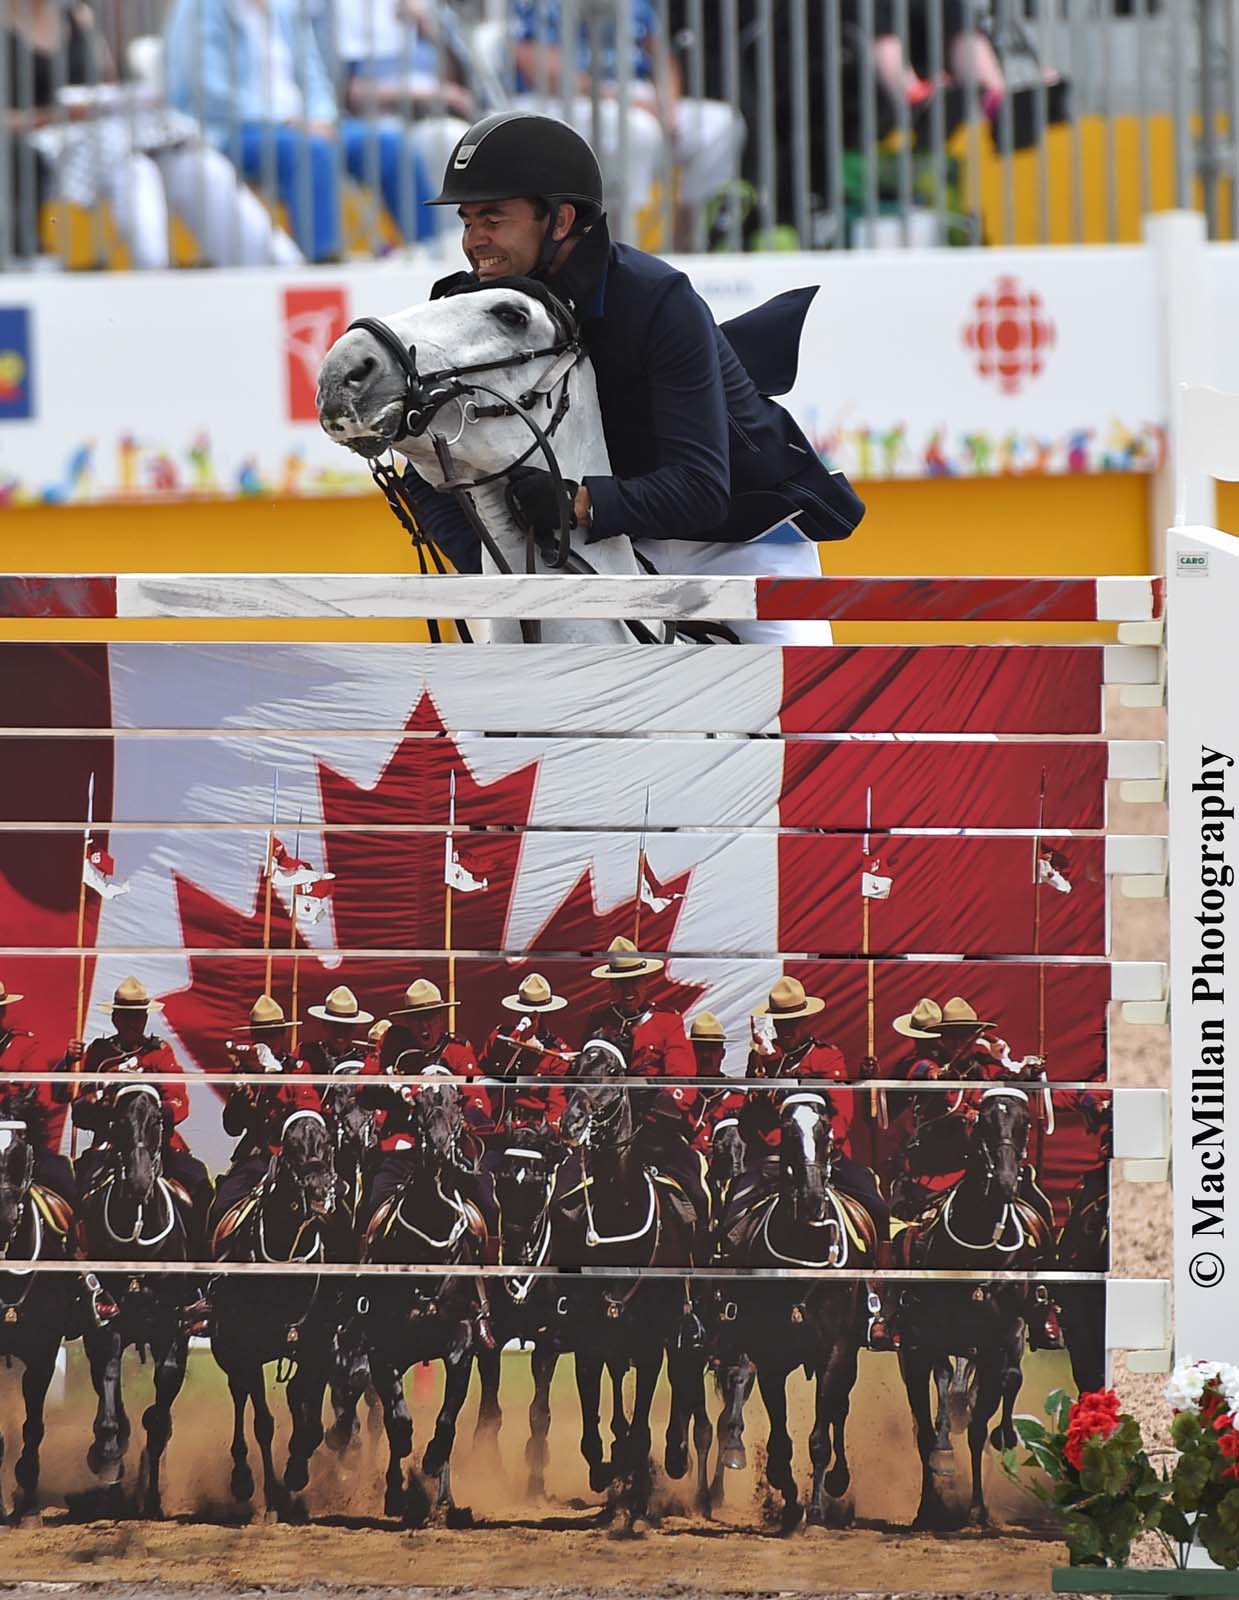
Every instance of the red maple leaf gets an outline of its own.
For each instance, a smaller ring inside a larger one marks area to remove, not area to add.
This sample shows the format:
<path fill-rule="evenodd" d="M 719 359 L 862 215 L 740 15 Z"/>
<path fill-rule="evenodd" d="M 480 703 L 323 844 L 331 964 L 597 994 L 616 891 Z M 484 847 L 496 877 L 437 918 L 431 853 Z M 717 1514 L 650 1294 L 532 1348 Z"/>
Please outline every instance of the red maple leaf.
<path fill-rule="evenodd" d="M 396 948 L 445 949 L 444 833 L 331 832 L 342 825 L 447 827 L 453 773 L 457 828 L 503 828 L 456 835 L 459 860 L 486 890 L 452 895 L 451 949 L 504 951 L 523 839 L 510 825 L 529 819 L 539 763 L 535 760 L 488 785 L 475 780 L 428 694 L 424 693 L 406 723 L 406 731 L 421 737 L 401 739 L 373 787 L 366 788 L 320 762 L 325 871 L 335 873 L 332 900 L 336 948 L 353 953 L 325 960 L 297 935 L 300 1014 L 337 984 L 348 984 L 364 1008 L 382 1017 L 395 1005 L 414 976 L 448 987 L 447 957 L 401 960 L 355 952 Z M 557 991 L 571 1002 L 564 1031 L 580 1040 L 590 1012 L 606 1000 L 606 986 L 590 977 L 590 968 L 616 935 L 632 937 L 636 923 L 633 897 L 601 912 L 596 903 L 592 868 L 588 866 L 520 958 L 465 956 L 456 961 L 457 1030 L 479 1046 L 503 1013 L 498 1003 L 535 962 L 534 953 L 580 952 L 586 959 L 541 962 Z M 253 956 L 191 956 L 189 987 L 161 997 L 178 1037 L 204 1072 L 226 1071 L 222 1042 L 237 1035 L 263 983 L 263 961 Z M 266 881 L 258 875 L 252 911 L 237 909 L 179 874 L 174 879 L 183 940 L 187 948 L 262 951 Z M 661 913 L 642 907 L 641 944 L 651 951 L 670 947 L 690 873 L 662 884 L 646 869 L 655 897 L 674 897 Z M 278 893 L 271 898 L 272 989 L 288 1010 L 292 980 L 290 913 Z M 666 980 L 656 998 L 682 1012 L 700 997 L 700 987 Z"/>

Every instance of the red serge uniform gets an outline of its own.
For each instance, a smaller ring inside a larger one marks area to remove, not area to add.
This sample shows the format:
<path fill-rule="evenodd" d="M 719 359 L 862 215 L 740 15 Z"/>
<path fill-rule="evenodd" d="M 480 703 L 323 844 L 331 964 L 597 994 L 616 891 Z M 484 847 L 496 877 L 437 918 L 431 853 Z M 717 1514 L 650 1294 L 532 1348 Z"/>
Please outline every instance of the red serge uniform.
<path fill-rule="evenodd" d="M 117 1034 L 107 1038 L 97 1038 L 90 1043 L 82 1062 L 81 1071 L 114 1073 L 123 1078 L 141 1073 L 182 1075 L 182 1070 L 167 1042 L 152 1036 L 144 1036 L 132 1047 L 124 1045 Z M 112 1091 L 109 1085 L 97 1082 L 82 1084 L 74 1106 L 74 1122 L 96 1134 L 96 1144 L 107 1139 L 110 1126 Z M 188 1089 L 181 1083 L 162 1083 L 156 1086 L 172 1127 L 167 1146 L 172 1151 L 188 1154 L 188 1146 L 175 1128 L 189 1113 Z M 121 1071 L 122 1063 L 136 1062 L 136 1067 L 127 1065 Z"/>
<path fill-rule="evenodd" d="M 568 1098 L 567 1090 L 555 1081 L 564 1078 L 572 1068 L 569 1047 L 564 1039 L 530 1015 L 511 1024 L 501 1023 L 489 1035 L 481 1054 L 481 1071 L 484 1076 L 505 1079 L 534 1076 L 548 1081 L 547 1086 L 506 1087 L 490 1091 L 495 1129 L 539 1125 L 544 1121 L 556 1130 Z M 510 1042 L 514 1037 L 525 1042 L 515 1045 Z"/>
<path fill-rule="evenodd" d="M 230 1092 L 224 1106 L 223 1123 L 226 1134 L 243 1139 L 233 1158 L 235 1163 L 256 1156 L 269 1156 L 279 1148 L 285 1119 L 297 1109 L 320 1111 L 320 1093 L 312 1084 L 298 1083 L 296 1079 L 311 1074 L 309 1065 L 287 1053 L 271 1051 L 280 1066 L 280 1075 L 271 1074 L 271 1082 L 258 1086 L 236 1085 Z M 252 1074 L 263 1070 L 255 1053 L 248 1052 L 239 1058 L 245 1073 Z"/>
<path fill-rule="evenodd" d="M 1061 1109 L 1076 1111 L 1081 1114 L 1088 1132 L 1098 1137 L 1098 1158 L 1103 1164 L 1111 1159 L 1113 1150 L 1112 1094 L 1108 1089 L 1096 1088 L 1069 1092 L 1058 1097 L 1058 1104 Z"/>
<path fill-rule="evenodd" d="M 773 1055 L 755 1050 L 750 1053 L 747 1069 L 749 1078 L 793 1078 L 837 1084 L 849 1083 L 849 1074 L 843 1054 L 835 1045 L 809 1038 L 786 1052 L 776 1046 Z M 741 1133 L 749 1149 L 750 1159 L 759 1141 L 771 1150 L 778 1146 L 780 1132 L 779 1093 L 751 1091 L 729 1093 L 714 1119 L 714 1125 L 726 1115 L 738 1115 Z M 850 1129 L 854 1111 L 852 1093 L 831 1096 L 834 1109 L 832 1128 L 837 1146 L 843 1154 L 850 1155 Z"/>
<path fill-rule="evenodd" d="M 44 1114 L 41 1147 L 51 1153 L 59 1153 L 65 1120 L 68 1113 L 68 1083 L 53 1085 L 48 1083 L 11 1085 L 4 1084 L 3 1074 L 35 1071 L 39 1069 L 38 1042 L 34 1034 L 26 1030 L 0 1027 L 0 1094 L 25 1094 L 32 1091 Z M 66 1064 L 61 1060 L 53 1070 L 63 1071 Z"/>
<path fill-rule="evenodd" d="M 433 1066 L 441 1066 L 458 1078 L 476 1078 L 480 1069 L 472 1047 L 467 1041 L 446 1032 L 429 1048 L 424 1050 L 414 1045 L 410 1034 L 394 1023 L 382 1039 L 378 1061 L 378 1080 L 373 1088 L 367 1087 L 362 1090 L 364 1102 L 382 1111 L 381 1148 L 386 1152 L 410 1145 L 412 1127 L 411 1106 L 420 1088 L 416 1085 L 400 1086 L 400 1078 L 422 1076 Z M 476 1131 L 486 1132 L 492 1124 L 491 1099 L 486 1087 L 478 1087 L 465 1090 L 465 1119 Z M 369 1057 L 363 1070 L 368 1077 L 372 1073 Z"/>
<path fill-rule="evenodd" d="M 668 1078 L 691 1078 L 697 1076 L 696 1059 L 679 1013 L 652 1005 L 634 1018 L 626 1016 L 613 1006 L 607 1006 L 594 1013 L 589 1022 L 589 1036 L 609 1037 L 619 1032 L 629 1044 L 632 1076 Z M 694 1114 L 701 1094 L 695 1087 L 663 1086 L 656 1097 L 655 1112 L 665 1116 L 674 1110 L 683 1118 L 685 1138 L 692 1139 L 694 1131 Z"/>

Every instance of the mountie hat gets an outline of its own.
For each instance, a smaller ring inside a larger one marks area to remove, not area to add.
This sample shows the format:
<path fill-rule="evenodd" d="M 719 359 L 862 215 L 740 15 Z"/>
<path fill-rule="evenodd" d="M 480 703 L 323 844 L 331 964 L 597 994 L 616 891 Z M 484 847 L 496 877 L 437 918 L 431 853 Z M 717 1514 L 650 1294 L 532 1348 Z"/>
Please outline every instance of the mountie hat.
<path fill-rule="evenodd" d="M 308 1012 L 310 1016 L 329 1023 L 354 1024 L 372 1023 L 375 1019 L 373 1015 L 360 1009 L 356 997 L 348 987 L 341 985 L 333 989 L 327 996 L 323 1006 L 309 1006 Z"/>
<path fill-rule="evenodd" d="M 768 1015 L 775 1019 L 789 1019 L 814 1015 L 825 1009 L 825 1001 L 816 997 L 807 996 L 803 984 L 795 978 L 783 977 L 775 981 L 766 1003 L 755 1008 L 752 1015 L 757 1016 Z"/>
<path fill-rule="evenodd" d="M 112 1001 L 101 1003 L 101 1009 L 108 1011 L 136 1011 L 149 1012 L 162 1010 L 161 1003 L 151 999 L 145 986 L 134 976 L 125 977 L 115 991 Z"/>
<path fill-rule="evenodd" d="M 428 980 L 418 978 L 407 989 L 404 996 L 405 1003 L 402 1007 L 393 1009 L 389 1015 L 393 1018 L 399 1016 L 417 1014 L 447 1008 L 448 1002 L 443 999 L 439 987 Z"/>
<path fill-rule="evenodd" d="M 630 980 L 661 971 L 664 965 L 663 961 L 641 956 L 633 942 L 621 936 L 614 939 L 608 947 L 608 960 L 605 965 L 592 969 L 592 977 L 616 981 Z"/>
<path fill-rule="evenodd" d="M 563 997 L 555 996 L 547 980 L 540 973 L 529 973 L 521 982 L 515 995 L 505 996 L 500 1003 L 508 1010 L 525 1013 L 549 1013 L 564 1009 L 568 1003 Z"/>
<path fill-rule="evenodd" d="M 248 1024 L 241 1025 L 248 1031 L 276 1030 L 290 1025 L 290 1019 L 286 1019 L 282 1006 L 269 995 L 264 994 L 257 999 L 250 1010 Z"/>
<path fill-rule="evenodd" d="M 714 1044 L 725 1044 L 725 1034 L 722 1024 L 712 1012 L 705 1010 L 693 1016 L 690 1022 L 689 1037 L 691 1041 Z"/>
<path fill-rule="evenodd" d="M 24 999 L 24 994 L 8 992 L 4 980 L 0 979 L 0 1006 L 4 1006 L 15 1003 Z"/>
<path fill-rule="evenodd" d="M 942 1008 L 941 1020 L 937 1025 L 937 1031 L 968 1030 L 978 1032 L 993 1026 L 992 1022 L 980 1019 L 971 1004 L 962 997 L 956 996 L 948 1000 Z"/>
<path fill-rule="evenodd" d="M 892 1025 L 896 1032 L 906 1037 L 917 1039 L 930 1039 L 938 1037 L 937 1030 L 942 1020 L 943 1012 L 938 1003 L 931 998 L 922 997 L 911 1012 L 896 1017 Z"/>

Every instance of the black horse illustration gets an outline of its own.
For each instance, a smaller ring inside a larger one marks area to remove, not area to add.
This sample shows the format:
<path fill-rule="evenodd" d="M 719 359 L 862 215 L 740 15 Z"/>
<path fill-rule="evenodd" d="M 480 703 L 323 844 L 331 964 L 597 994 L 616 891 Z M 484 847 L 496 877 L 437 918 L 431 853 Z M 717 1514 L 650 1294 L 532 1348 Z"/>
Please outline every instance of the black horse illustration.
<path fill-rule="evenodd" d="M 252 1405 L 255 1436 L 263 1464 L 265 1509 L 271 1519 L 295 1509 L 289 1498 L 307 1487 L 310 1459 L 323 1438 L 322 1405 L 333 1362 L 339 1298 L 334 1281 L 313 1274 L 221 1274 L 213 1285 L 212 1353 L 227 1377 L 234 1408 L 231 1491 L 237 1501 L 250 1501 L 256 1488 L 249 1464 L 245 1430 L 246 1403 Z M 279 1151 L 257 1188 L 218 1219 L 211 1240 L 211 1255 L 216 1261 L 260 1264 L 338 1262 L 352 1259 L 348 1214 L 339 1206 L 333 1141 L 323 1118 L 316 1110 L 293 1110 L 283 1124 Z M 288 1370 L 287 1397 L 292 1423 L 287 1466 L 282 1481 L 275 1471 L 272 1449 L 274 1419 L 267 1401 L 263 1363 L 279 1360 Z"/>
<path fill-rule="evenodd" d="M 808 1519 L 818 1525 L 845 1517 L 846 1507 L 835 1514 L 830 1503 L 843 1499 L 852 1481 L 845 1446 L 845 1429 L 864 1331 L 863 1285 L 854 1278 L 833 1283 L 822 1277 L 795 1279 L 795 1269 L 865 1268 L 876 1265 L 876 1232 L 873 1219 L 857 1199 L 832 1186 L 832 1166 L 836 1156 L 829 1103 L 823 1094 L 806 1090 L 789 1093 L 781 1102 L 777 1176 L 736 1201 L 723 1224 L 720 1259 L 730 1266 L 780 1268 L 792 1275 L 784 1280 L 735 1284 L 726 1291 L 717 1333 L 727 1404 L 719 1425 L 724 1460 L 743 1461 L 742 1408 L 752 1381 L 743 1358 L 751 1360 L 770 1421 L 766 1471 L 771 1486 L 783 1496 L 782 1528 L 794 1529 L 804 1514 L 792 1468 L 792 1443 L 787 1424 L 786 1384 L 789 1374 L 801 1365 L 816 1383 L 815 1423 L 810 1440 L 813 1480 Z"/>
<path fill-rule="evenodd" d="M 899 1295 L 900 1365 L 914 1419 L 922 1469 L 922 1492 L 914 1526 L 933 1529 L 949 1527 L 956 1521 L 942 1497 L 933 1468 L 933 1455 L 942 1449 L 947 1406 L 936 1426 L 931 1412 L 931 1384 L 940 1392 L 953 1370 L 968 1374 L 968 1432 L 973 1482 L 968 1520 L 976 1526 L 989 1522 L 981 1474 L 990 1419 L 1003 1408 L 992 1441 L 997 1449 L 1016 1445 L 1012 1414 L 1022 1380 L 1021 1367 L 1034 1291 L 1027 1285 L 1006 1280 L 970 1284 L 935 1283 L 906 1289 Z M 1031 1123 L 1026 1092 L 1004 1085 L 984 1091 L 962 1178 L 896 1238 L 895 1265 L 912 1268 L 1045 1270 L 1053 1263 L 1053 1241 L 1045 1217 L 1020 1193 Z"/>

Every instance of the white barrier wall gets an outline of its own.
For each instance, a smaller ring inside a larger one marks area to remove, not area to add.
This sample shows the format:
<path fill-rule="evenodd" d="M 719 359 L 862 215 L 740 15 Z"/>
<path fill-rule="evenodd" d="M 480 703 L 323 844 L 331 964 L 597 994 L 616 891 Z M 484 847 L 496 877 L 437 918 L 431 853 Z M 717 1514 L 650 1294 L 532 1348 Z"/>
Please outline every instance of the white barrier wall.
<path fill-rule="evenodd" d="M 800 377 L 789 403 L 822 455 L 858 479 L 1155 471 L 1162 460 L 1168 409 L 1158 338 L 1159 273 L 1153 248 L 1043 249 L 696 257 L 683 263 L 722 322 L 791 287 L 820 283 L 802 344 Z M 284 274 L 277 271 L 6 277 L 0 287 L 0 503 L 142 496 L 330 493 L 371 487 L 361 463 L 323 437 L 314 418 L 314 379 L 322 353 L 353 316 L 388 312 L 427 295 L 435 279 L 458 264 L 452 256 Z"/>

